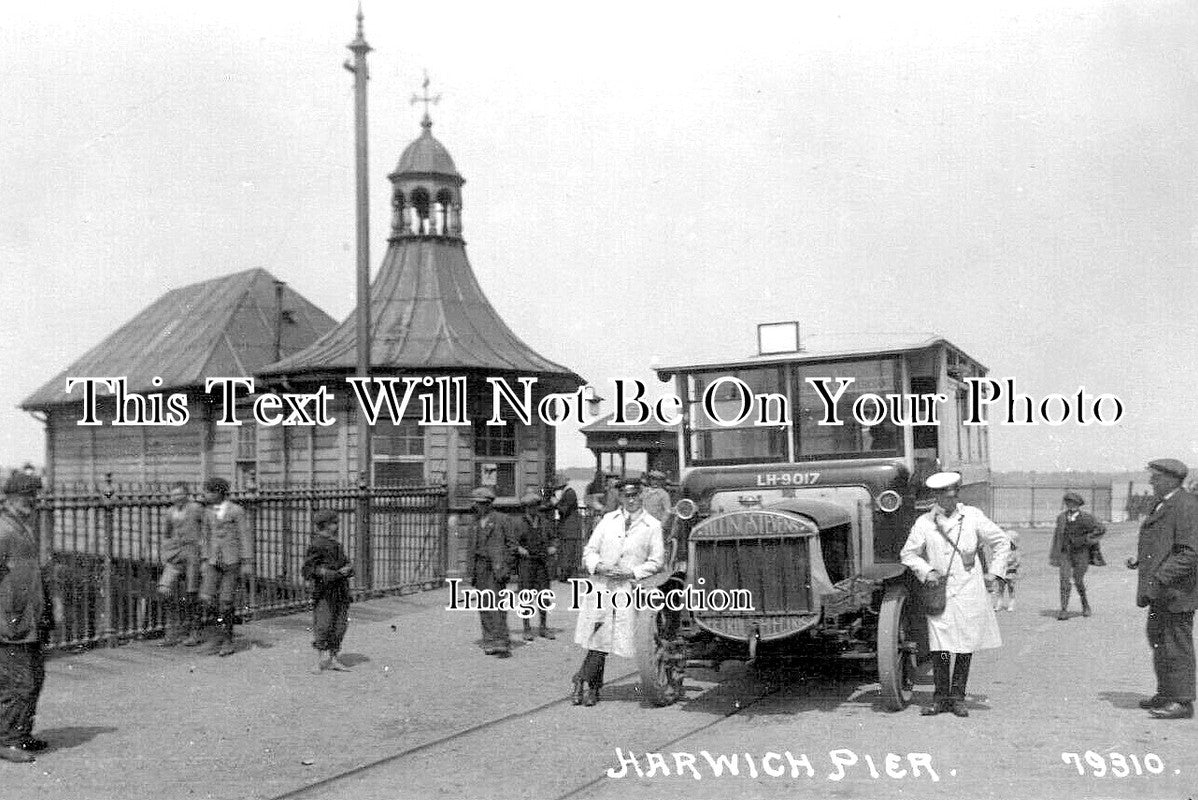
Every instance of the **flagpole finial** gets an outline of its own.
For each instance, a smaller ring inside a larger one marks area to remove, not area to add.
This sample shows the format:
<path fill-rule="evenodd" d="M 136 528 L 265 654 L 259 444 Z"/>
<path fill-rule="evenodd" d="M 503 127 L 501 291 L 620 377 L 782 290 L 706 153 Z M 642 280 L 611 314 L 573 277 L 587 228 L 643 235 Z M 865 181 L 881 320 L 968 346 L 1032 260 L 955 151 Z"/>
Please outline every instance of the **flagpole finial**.
<path fill-rule="evenodd" d="M 356 53 L 360 52 L 365 53 L 373 50 L 365 40 L 364 35 L 364 16 L 362 8 L 361 0 L 359 0 L 357 14 L 356 13 L 357 26 L 356 39 L 346 47 Z"/>

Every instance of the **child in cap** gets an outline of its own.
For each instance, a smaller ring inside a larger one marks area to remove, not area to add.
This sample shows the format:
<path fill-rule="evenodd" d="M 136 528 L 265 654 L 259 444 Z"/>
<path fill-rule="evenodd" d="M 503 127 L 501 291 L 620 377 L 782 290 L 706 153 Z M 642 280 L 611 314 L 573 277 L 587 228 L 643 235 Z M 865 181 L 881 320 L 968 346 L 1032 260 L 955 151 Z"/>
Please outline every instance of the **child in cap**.
<path fill-rule="evenodd" d="M 313 514 L 314 533 L 306 554 L 301 576 L 313 582 L 314 617 L 313 628 L 314 639 L 313 647 L 319 652 L 313 673 L 319 673 L 326 668 L 343 672 L 349 668 L 339 657 L 342 642 L 347 629 L 350 600 L 349 579 L 355 572 L 337 538 L 339 522 L 335 511 L 324 509 Z"/>

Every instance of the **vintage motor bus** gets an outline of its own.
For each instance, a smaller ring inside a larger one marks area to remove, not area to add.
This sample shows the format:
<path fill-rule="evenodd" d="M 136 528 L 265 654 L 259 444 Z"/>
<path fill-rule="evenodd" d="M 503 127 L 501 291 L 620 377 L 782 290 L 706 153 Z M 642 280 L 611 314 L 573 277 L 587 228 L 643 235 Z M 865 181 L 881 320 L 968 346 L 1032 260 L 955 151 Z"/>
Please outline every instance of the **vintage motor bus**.
<path fill-rule="evenodd" d="M 712 600 L 709 608 L 640 612 L 637 647 L 643 689 L 652 702 L 669 705 L 681 696 L 686 666 L 717 666 L 724 659 L 754 660 L 768 653 L 798 657 L 854 659 L 875 665 L 885 706 L 897 711 L 910 702 L 914 680 L 927 651 L 926 623 L 914 600 L 910 575 L 898 558 L 914 519 L 931 504 L 922 481 L 940 469 L 962 472 L 962 501 L 990 511 L 989 445 L 986 425 L 964 425 L 969 377 L 984 377 L 987 368 L 937 335 L 813 337 L 799 348 L 797 322 L 781 327 L 784 346 L 770 345 L 779 325 L 759 327 L 759 355 L 745 359 L 656 367 L 660 379 L 672 380 L 684 407 L 679 434 L 681 493 L 666 550 L 670 562 L 657 579 L 662 590 L 701 587 Z M 875 424 L 877 407 L 866 395 L 936 395 L 936 425 L 913 425 L 901 412 Z M 748 590 L 752 610 L 715 609 L 725 601 L 713 590 Z M 746 385 L 754 395 L 752 414 L 740 424 L 722 426 L 744 409 Z M 828 403 L 817 388 L 822 378 L 842 425 L 827 425 Z M 756 425 L 778 419 L 779 394 L 788 401 L 790 415 L 778 424 Z"/>

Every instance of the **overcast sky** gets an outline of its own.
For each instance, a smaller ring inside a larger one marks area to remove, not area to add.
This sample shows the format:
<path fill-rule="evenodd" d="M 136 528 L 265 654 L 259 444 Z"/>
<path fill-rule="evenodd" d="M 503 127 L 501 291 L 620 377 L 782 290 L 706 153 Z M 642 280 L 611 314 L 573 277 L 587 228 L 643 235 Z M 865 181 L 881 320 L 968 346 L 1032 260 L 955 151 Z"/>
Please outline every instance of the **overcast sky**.
<path fill-rule="evenodd" d="M 750 354 L 757 322 L 796 318 L 811 332 L 935 330 L 1032 396 L 1085 389 L 1118 395 L 1127 411 L 1117 427 L 992 427 L 995 469 L 1136 469 L 1152 457 L 1171 456 L 1198 464 L 1198 7 L 1187 2 L 967 3 L 936 4 L 420 3 L 368 1 L 372 264 L 381 264 L 390 220 L 388 172 L 419 129 L 420 108 L 408 104 L 426 67 L 442 103 L 433 109 L 434 129 L 465 177 L 463 222 L 470 260 L 491 302 L 526 342 L 603 390 L 613 376 L 654 380 L 648 365 L 713 353 Z M 352 76 L 341 67 L 354 34 L 356 2 L 318 3 L 7 3 L 0 24 L 0 283 L 5 301 L 0 320 L 0 465 L 43 460 L 41 425 L 15 407 L 23 398 L 174 286 L 262 266 L 340 320 L 354 305 L 353 127 Z M 562 432 L 559 464 L 591 465 L 579 434 Z"/>

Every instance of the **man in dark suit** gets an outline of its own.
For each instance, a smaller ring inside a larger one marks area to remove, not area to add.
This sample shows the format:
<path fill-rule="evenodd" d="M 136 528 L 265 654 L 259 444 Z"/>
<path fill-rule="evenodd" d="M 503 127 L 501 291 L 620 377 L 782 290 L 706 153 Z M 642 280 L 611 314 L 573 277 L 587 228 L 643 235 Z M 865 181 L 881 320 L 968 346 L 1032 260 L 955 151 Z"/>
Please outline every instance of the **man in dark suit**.
<path fill-rule="evenodd" d="M 1091 549 L 1105 533 L 1105 528 L 1091 515 L 1080 510 L 1085 501 L 1078 492 L 1068 491 L 1062 499 L 1067 509 L 1058 515 L 1049 554 L 1050 565 L 1059 567 L 1060 593 L 1060 609 L 1057 616 L 1058 620 L 1067 620 L 1071 585 L 1075 585 L 1082 605 L 1083 617 L 1090 617 L 1092 612 L 1088 599 L 1084 578 L 1090 564 Z"/>
<path fill-rule="evenodd" d="M 1137 606 L 1148 608 L 1147 637 L 1153 651 L 1153 664 L 1157 680 L 1156 694 L 1140 703 L 1156 719 L 1192 719 L 1196 684 L 1193 632 L 1194 611 L 1198 606 L 1198 498 L 1181 488 L 1189 468 L 1176 459 L 1159 459 L 1149 463 L 1151 484 L 1157 503 L 1140 526 L 1137 557 L 1126 562 L 1129 568 L 1138 569 Z"/>
<path fill-rule="evenodd" d="M 510 578 L 516 552 L 517 532 L 514 521 L 493 509 L 494 491 L 487 487 L 478 487 L 472 493 L 477 521 L 470 552 L 471 585 L 481 591 L 489 591 L 495 594 L 505 589 Z M 510 657 L 510 640 L 506 611 L 492 610 L 480 610 L 484 653 L 502 658 Z"/>
<path fill-rule="evenodd" d="M 0 606 L 4 612 L 0 617 L 0 759 L 16 763 L 29 763 L 35 760 L 34 753 L 46 749 L 47 742 L 32 735 L 35 714 L 45 677 L 43 649 L 56 623 L 62 619 L 61 599 L 49 592 L 54 582 L 52 566 L 42 564 L 36 532 L 36 499 L 41 483 L 37 478 L 14 472 L 3 487 L 4 498 L 0 506 Z"/>
<path fill-rule="evenodd" d="M 242 575 L 252 575 L 254 564 L 253 541 L 251 522 L 247 513 L 243 507 L 229 499 L 230 488 L 228 482 L 221 478 L 212 478 L 204 483 L 205 507 L 201 536 L 202 581 L 199 600 L 217 613 L 218 634 L 216 640 L 216 653 L 222 657 L 234 654 L 233 633 L 236 603 Z"/>
<path fill-rule="evenodd" d="M 529 491 L 521 500 L 524 514 L 517 522 L 517 568 L 520 590 L 545 590 L 551 588 L 550 564 L 557 551 L 557 541 L 552 518 L 545 513 L 552 513 L 552 505 L 546 507 L 540 494 Z M 547 611 L 541 609 L 539 635 L 550 640 L 556 637 L 547 625 Z M 532 629 L 531 618 L 523 618 L 523 637 L 525 641 L 532 641 L 536 638 Z"/>

